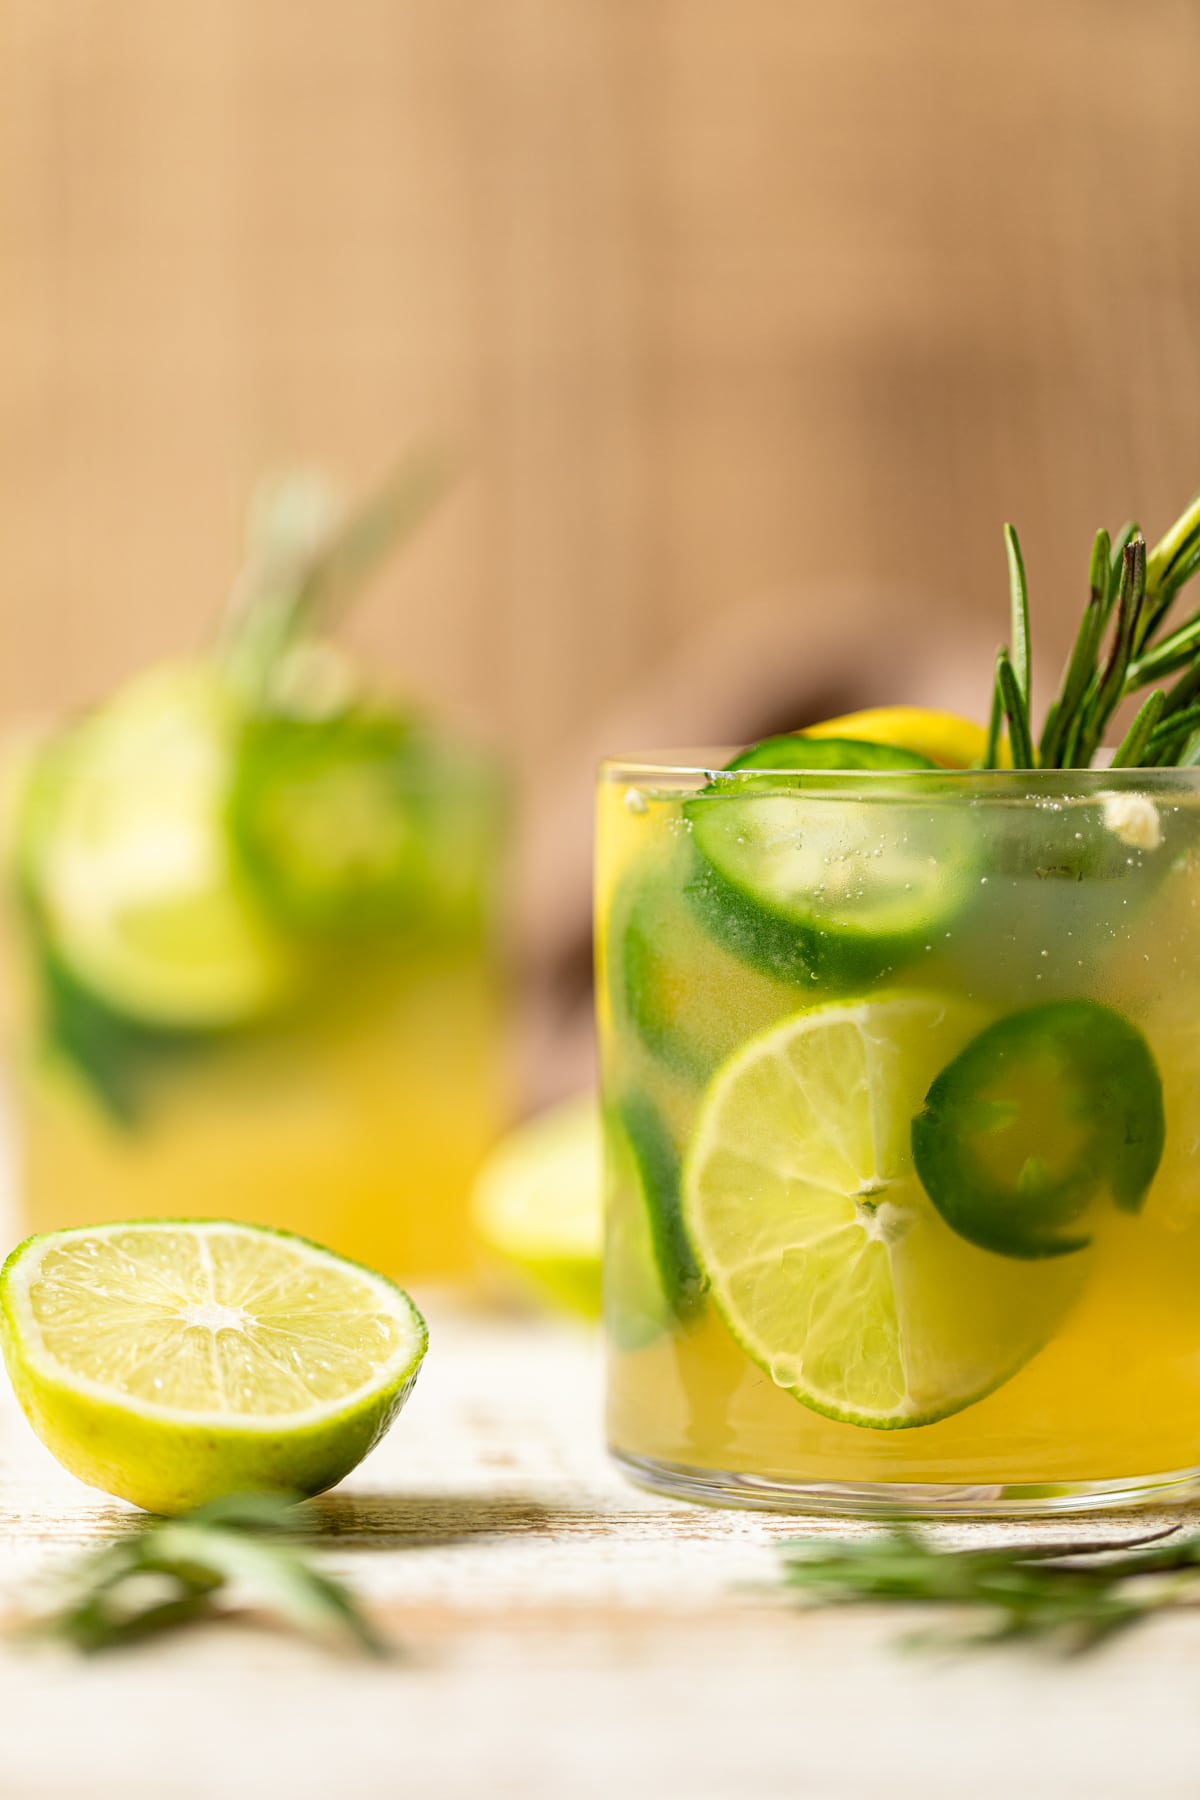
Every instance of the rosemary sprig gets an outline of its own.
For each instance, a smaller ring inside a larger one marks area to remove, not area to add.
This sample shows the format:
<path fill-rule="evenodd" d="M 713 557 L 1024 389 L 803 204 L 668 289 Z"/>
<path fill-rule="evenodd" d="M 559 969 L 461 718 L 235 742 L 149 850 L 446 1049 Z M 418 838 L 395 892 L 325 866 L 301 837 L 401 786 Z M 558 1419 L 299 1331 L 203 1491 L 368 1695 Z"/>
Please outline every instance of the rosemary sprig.
<path fill-rule="evenodd" d="M 1060 696 L 1049 707 L 1039 749 L 1042 766 L 1059 766 L 1071 728 L 1095 670 L 1097 657 L 1116 592 L 1112 579 L 1111 547 L 1108 532 L 1101 527 L 1094 540 L 1089 566 L 1089 596 L 1063 677 Z"/>
<path fill-rule="evenodd" d="M 1200 699 L 1200 610 L 1164 636 L 1159 632 L 1182 586 L 1200 571 L 1200 496 L 1150 551 L 1136 522 L 1128 522 L 1111 542 L 1105 529 L 1095 534 L 1089 566 L 1088 597 L 1055 698 L 1048 706 L 1034 753 L 1030 693 L 1030 634 L 1028 585 L 1019 540 L 1013 526 L 1005 524 L 1004 537 L 1009 577 L 1012 649 L 998 655 L 984 768 L 999 768 L 1002 754 L 1001 723 L 1008 719 L 1008 753 L 1014 768 L 1090 767 L 1121 700 L 1148 688 L 1159 689 L 1167 676 L 1180 676 L 1160 701 L 1151 693 L 1124 737 L 1115 767 L 1158 766 L 1188 762 L 1200 728 L 1191 709 Z"/>
<path fill-rule="evenodd" d="M 1033 769 L 1035 760 L 1026 698 L 1017 673 L 1006 649 L 1002 649 L 997 658 L 996 675 L 1002 709 L 1007 720 L 1011 758 L 1015 769 Z"/>
<path fill-rule="evenodd" d="M 1125 690 L 1125 679 L 1140 621 L 1145 593 L 1146 552 L 1144 539 L 1138 533 L 1125 545 L 1122 555 L 1122 568 L 1116 606 L 1116 626 L 1108 655 L 1095 683 L 1084 700 L 1082 724 L 1075 751 L 1080 765 L 1089 766 L 1103 739 L 1103 733 Z"/>
<path fill-rule="evenodd" d="M 269 700 L 271 684 L 289 647 L 316 629 L 327 629 L 402 539 L 416 531 L 446 489 L 447 466 L 431 453 L 421 452 L 406 459 L 350 514 L 339 521 L 336 500 L 324 480 L 298 471 L 266 483 L 251 505 L 245 561 L 231 598 L 220 647 L 230 678 L 255 706 Z"/>
<path fill-rule="evenodd" d="M 329 1642 L 346 1644 L 375 1657 L 388 1655 L 388 1647 L 346 1586 L 320 1569 L 293 1541 L 309 1522 L 294 1496 L 246 1494 L 227 1497 L 181 1517 L 149 1521 L 84 1559 L 69 1572 L 59 1606 L 32 1622 L 33 1633 L 63 1640 L 88 1654 L 113 1649 L 196 1622 L 248 1609 L 271 1617 L 277 1624 Z"/>
<path fill-rule="evenodd" d="M 1026 722 L 1030 712 L 1030 661 L 1031 657 L 1028 591 L 1023 558 L 1016 530 L 1011 524 L 1004 524 L 1004 536 L 1009 569 L 1011 625 L 1011 659 L 1014 676 L 1023 702 Z"/>
<path fill-rule="evenodd" d="M 1144 759 L 1162 714 L 1166 697 L 1163 690 L 1157 688 L 1142 704 L 1112 760 L 1112 768 L 1136 767 L 1143 766 Z"/>
<path fill-rule="evenodd" d="M 1000 682 L 999 667 L 1001 660 L 1007 657 L 1007 651 L 1003 647 L 997 652 L 995 672 L 993 677 L 991 706 L 983 766 L 987 769 L 994 769 L 999 766 L 1001 742 L 1004 719 L 1004 701 Z"/>
<path fill-rule="evenodd" d="M 1200 1533 L 1182 1535 L 1177 1527 L 1118 1542 L 1083 1541 L 956 1550 L 941 1550 L 910 1524 L 901 1521 L 884 1533 L 853 1540 L 791 1540 L 781 1545 L 782 1580 L 811 1606 L 900 1604 L 939 1607 L 965 1615 L 973 1624 L 966 1642 L 1040 1641 L 1068 1654 L 1094 1648 L 1120 1630 L 1170 1608 L 1200 1601 Z"/>

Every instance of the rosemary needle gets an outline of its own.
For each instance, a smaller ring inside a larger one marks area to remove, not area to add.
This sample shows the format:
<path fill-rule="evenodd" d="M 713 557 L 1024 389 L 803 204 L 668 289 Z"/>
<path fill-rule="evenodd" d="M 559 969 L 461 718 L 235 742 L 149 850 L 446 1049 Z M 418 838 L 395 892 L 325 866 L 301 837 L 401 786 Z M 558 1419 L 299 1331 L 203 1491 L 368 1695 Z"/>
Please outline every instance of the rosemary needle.
<path fill-rule="evenodd" d="M 294 1540 L 308 1522 L 305 1509 L 293 1496 L 259 1493 L 230 1496 L 179 1517 L 150 1520 L 83 1559 L 67 1572 L 58 1606 L 33 1621 L 32 1634 L 59 1639 L 88 1654 L 109 1650 L 248 1607 L 282 1626 L 331 1643 L 341 1642 L 373 1656 L 386 1656 L 388 1647 L 346 1586 L 323 1570 Z"/>
<path fill-rule="evenodd" d="M 908 1522 L 897 1522 L 885 1532 L 850 1540 L 791 1540 L 781 1545 L 782 1581 L 811 1606 L 902 1604 L 939 1607 L 975 1622 L 965 1642 L 1038 1641 L 1067 1654 L 1094 1648 L 1121 1629 L 1178 1606 L 1200 1601 L 1200 1533 L 1183 1534 L 1177 1526 L 1117 1542 L 1092 1540 L 941 1550 Z"/>

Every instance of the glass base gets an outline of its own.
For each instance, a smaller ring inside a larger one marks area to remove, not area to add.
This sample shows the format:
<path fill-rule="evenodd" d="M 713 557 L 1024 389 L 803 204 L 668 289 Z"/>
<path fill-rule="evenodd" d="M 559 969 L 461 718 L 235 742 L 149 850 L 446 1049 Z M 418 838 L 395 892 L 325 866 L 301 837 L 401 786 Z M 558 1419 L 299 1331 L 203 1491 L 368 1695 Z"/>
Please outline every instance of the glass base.
<path fill-rule="evenodd" d="M 1200 1493 L 1200 1468 L 1104 1481 L 1080 1481 L 1051 1484 L 1013 1483 L 982 1485 L 804 1481 L 788 1481 L 739 1472 L 696 1468 L 638 1456 L 613 1448 L 609 1451 L 618 1469 L 636 1485 L 674 1499 L 716 1506 L 803 1514 L 885 1518 L 899 1513 L 908 1518 L 930 1519 L 964 1517 L 1017 1519 L 1152 1506 L 1164 1507 L 1193 1501 Z"/>

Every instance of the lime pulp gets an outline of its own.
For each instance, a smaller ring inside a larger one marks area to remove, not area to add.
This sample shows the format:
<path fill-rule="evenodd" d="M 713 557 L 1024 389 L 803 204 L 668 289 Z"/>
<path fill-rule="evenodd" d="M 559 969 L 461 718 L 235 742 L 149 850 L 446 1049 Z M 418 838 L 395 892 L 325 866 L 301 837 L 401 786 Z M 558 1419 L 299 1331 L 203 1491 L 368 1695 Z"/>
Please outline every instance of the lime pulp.
<path fill-rule="evenodd" d="M 799 1013 L 746 1044 L 718 1073 L 703 1103 L 683 1179 L 684 1222 L 715 1307 L 750 1359 L 805 1405 L 834 1419 L 877 1429 L 912 1427 L 945 1418 L 989 1393 L 1015 1373 L 1050 1336 L 1077 1289 L 1072 1262 L 1017 1263 L 969 1244 L 947 1225 L 921 1186 L 910 1153 L 910 1124 L 935 1074 L 976 1034 L 981 1020 L 974 1007 L 945 997 L 898 991 Z"/>

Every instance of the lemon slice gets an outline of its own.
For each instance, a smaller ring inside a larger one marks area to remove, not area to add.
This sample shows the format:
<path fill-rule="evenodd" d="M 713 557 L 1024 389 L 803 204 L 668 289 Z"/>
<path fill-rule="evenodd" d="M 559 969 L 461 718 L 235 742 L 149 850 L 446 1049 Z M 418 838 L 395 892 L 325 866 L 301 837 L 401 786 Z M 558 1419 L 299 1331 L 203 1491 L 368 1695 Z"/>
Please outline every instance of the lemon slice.
<path fill-rule="evenodd" d="M 200 664 L 164 667 L 143 676 L 49 749 L 29 788 L 21 837 L 22 876 L 37 917 L 56 953 L 84 986 L 122 1016 L 144 1024 L 177 1029 L 209 1029 L 243 1023 L 269 1009 L 287 989 L 293 972 L 289 958 L 238 879 L 226 816 L 236 723 L 217 673 Z"/>
<path fill-rule="evenodd" d="M 743 1350 L 781 1387 L 821 1414 L 865 1427 L 887 1429 L 922 1425 L 958 1411 L 1002 1384 L 1046 1341 L 1077 1289 L 1076 1260 L 1021 1264 L 966 1243 L 942 1219 L 915 1176 L 910 1147 L 911 1124 L 933 1079 L 975 1034 L 981 1021 L 976 1009 L 932 993 L 898 992 L 802 1012 L 745 1045 L 719 1072 L 705 1098 L 684 1177 L 684 1220 L 714 1304 Z"/>
<path fill-rule="evenodd" d="M 979 766 L 985 758 L 987 730 L 975 721 L 947 711 L 903 705 L 866 709 L 803 728 L 805 737 L 859 739 L 915 752 L 946 768 L 961 769 Z"/>
<path fill-rule="evenodd" d="M 590 1319 L 598 1318 L 601 1308 L 601 1255 L 603 1231 L 601 1121 L 596 1097 L 587 1093 L 555 1106 L 514 1130 L 493 1150 L 477 1176 L 472 1201 L 474 1224 L 484 1244 L 542 1297 Z"/>
<path fill-rule="evenodd" d="M 425 1323 L 405 1293 L 381 1276 L 294 1235 L 230 1222 L 158 1220 L 79 1228 L 31 1238 L 14 1251 L 0 1273 L 0 1326 L 8 1372 L 30 1424 L 61 1463 L 84 1482 L 152 1511 L 175 1514 L 232 1492 L 266 1490 L 314 1494 L 341 1480 L 384 1434 L 410 1393 L 427 1345 Z"/>

